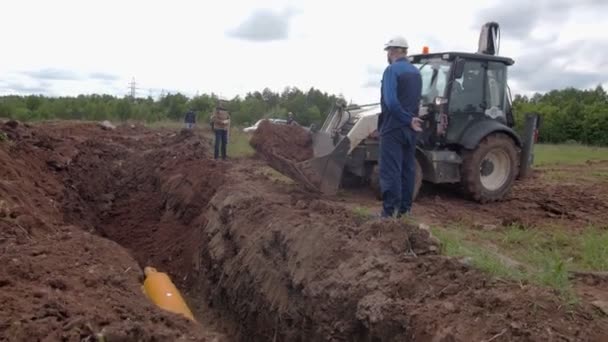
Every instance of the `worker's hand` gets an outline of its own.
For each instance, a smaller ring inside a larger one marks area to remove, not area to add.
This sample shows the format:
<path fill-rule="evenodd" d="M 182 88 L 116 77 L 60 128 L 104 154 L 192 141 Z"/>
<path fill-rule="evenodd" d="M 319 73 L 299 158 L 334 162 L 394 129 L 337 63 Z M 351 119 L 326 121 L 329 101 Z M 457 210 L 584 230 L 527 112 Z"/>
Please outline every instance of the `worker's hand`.
<path fill-rule="evenodd" d="M 415 132 L 421 132 L 422 130 L 422 124 L 423 120 L 419 118 L 415 117 L 413 117 L 410 126 Z"/>

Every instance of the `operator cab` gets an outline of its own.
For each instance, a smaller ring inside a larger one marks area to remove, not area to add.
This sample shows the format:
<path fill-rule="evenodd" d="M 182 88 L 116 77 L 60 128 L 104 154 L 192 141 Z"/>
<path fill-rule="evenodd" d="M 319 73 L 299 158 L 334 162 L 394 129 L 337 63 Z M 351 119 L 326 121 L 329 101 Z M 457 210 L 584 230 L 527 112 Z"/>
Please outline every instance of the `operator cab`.
<path fill-rule="evenodd" d="M 435 128 L 427 131 L 423 134 L 428 142 L 457 143 L 468 126 L 473 122 L 486 119 L 497 120 L 509 127 L 514 126 L 514 120 L 512 115 L 510 97 L 507 81 L 507 68 L 514 63 L 510 58 L 459 52 L 445 52 L 440 53 L 410 56 L 410 60 L 413 65 L 419 68 L 422 78 L 422 87 L 420 116 L 427 118 L 427 128 Z"/>
<path fill-rule="evenodd" d="M 425 130 L 421 137 L 421 142 L 427 147 L 459 144 L 468 128 L 473 124 L 485 120 L 495 120 L 508 127 L 514 127 L 514 120 L 511 108 L 511 99 L 507 81 L 507 68 L 515 63 L 512 58 L 496 56 L 498 43 L 496 39 L 498 24 L 490 23 L 483 28 L 477 53 L 453 52 L 427 53 L 409 56 L 410 62 L 420 70 L 422 81 L 421 105 L 419 115 L 426 120 Z"/>

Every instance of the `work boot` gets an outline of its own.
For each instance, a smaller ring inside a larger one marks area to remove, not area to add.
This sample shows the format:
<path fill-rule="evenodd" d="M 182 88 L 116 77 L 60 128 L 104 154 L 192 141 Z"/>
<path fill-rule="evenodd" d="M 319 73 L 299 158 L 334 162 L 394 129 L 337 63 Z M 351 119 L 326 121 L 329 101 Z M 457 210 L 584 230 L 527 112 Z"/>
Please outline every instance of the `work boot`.
<path fill-rule="evenodd" d="M 397 218 L 407 217 L 411 217 L 412 213 L 411 215 L 411 209 L 407 209 L 409 210 L 399 212 L 397 215 Z"/>

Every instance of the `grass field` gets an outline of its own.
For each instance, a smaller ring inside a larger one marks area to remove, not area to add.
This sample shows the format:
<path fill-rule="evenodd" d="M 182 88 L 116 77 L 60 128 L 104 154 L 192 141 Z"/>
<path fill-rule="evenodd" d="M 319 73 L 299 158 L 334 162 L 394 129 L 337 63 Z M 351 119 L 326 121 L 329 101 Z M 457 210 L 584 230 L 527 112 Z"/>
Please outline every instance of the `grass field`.
<path fill-rule="evenodd" d="M 535 165 L 540 166 L 552 164 L 580 164 L 584 163 L 588 160 L 608 160 L 608 147 L 596 147 L 574 144 L 561 144 L 557 145 L 543 144 L 539 144 L 535 146 Z"/>
<path fill-rule="evenodd" d="M 250 136 L 243 132 L 241 127 L 232 127 L 228 139 L 227 153 L 230 158 L 238 158 L 253 156 L 255 151 L 253 149 L 249 144 L 249 140 Z M 152 128 L 167 128 L 177 130 L 181 129 L 185 126 L 182 122 L 170 121 L 157 121 L 159 122 L 147 123 L 146 126 Z M 199 124 L 194 128 L 202 133 L 212 141 L 214 138 L 213 133 L 208 125 L 203 125 Z"/>
<path fill-rule="evenodd" d="M 231 128 L 227 149 L 230 156 L 235 158 L 248 157 L 253 156 L 255 151 L 253 149 L 250 145 L 249 142 L 250 135 L 245 133 L 239 128 Z"/>
<path fill-rule="evenodd" d="M 584 163 L 588 160 L 608 160 L 608 147 L 597 147 L 574 144 L 561 144 L 557 145 L 547 144 L 537 144 L 534 151 L 535 155 L 535 166 L 541 166 L 555 164 L 580 164 Z M 232 127 L 229 142 L 229 148 L 233 157 L 243 157 L 252 156 L 254 151 L 249 145 L 249 136 L 241 131 L 241 127 Z M 160 121 L 147 124 L 145 125 L 152 128 L 164 128 L 179 129 L 183 128 L 183 123 L 174 121 Z M 203 129 L 207 129 L 206 125 Z"/>
<path fill-rule="evenodd" d="M 516 226 L 490 231 L 475 230 L 467 227 L 435 227 L 432 232 L 442 241 L 445 255 L 468 258 L 473 265 L 495 276 L 548 286 L 559 291 L 566 300 L 572 302 L 576 301 L 569 277 L 570 271 L 608 271 L 608 231 L 594 227 L 590 227 L 582 233 L 575 233 L 562 227 L 542 231 Z"/>
<path fill-rule="evenodd" d="M 590 226 L 582 230 L 574 230 L 564 222 L 564 226 L 553 226 L 534 228 L 516 225 L 503 227 L 499 226 L 491 230 L 479 229 L 457 223 L 441 227 L 433 227 L 433 233 L 443 242 L 443 252 L 447 255 L 465 258 L 476 267 L 498 277 L 538 284 L 556 289 L 567 302 L 573 303 L 577 301 L 570 275 L 572 271 L 608 272 L 608 225 L 601 227 Z M 608 171 L 600 167 L 579 170 L 574 173 L 562 167 L 568 165 L 585 164 L 586 161 L 608 160 L 608 148 L 577 145 L 541 145 L 535 147 L 535 167 L 545 170 L 543 174 L 547 179 L 570 181 L 575 180 L 595 183 L 608 181 Z"/>

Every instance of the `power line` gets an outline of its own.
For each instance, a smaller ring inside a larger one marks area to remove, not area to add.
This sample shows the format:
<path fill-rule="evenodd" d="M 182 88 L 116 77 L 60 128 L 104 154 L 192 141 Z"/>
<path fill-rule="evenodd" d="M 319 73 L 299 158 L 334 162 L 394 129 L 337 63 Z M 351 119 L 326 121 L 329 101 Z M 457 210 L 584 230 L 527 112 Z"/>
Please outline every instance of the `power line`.
<path fill-rule="evenodd" d="M 135 82 L 135 78 L 133 77 L 131 82 L 129 84 L 130 92 L 130 96 L 133 98 L 135 98 L 137 93 L 137 90 L 141 88 L 137 88 L 137 83 Z"/>

